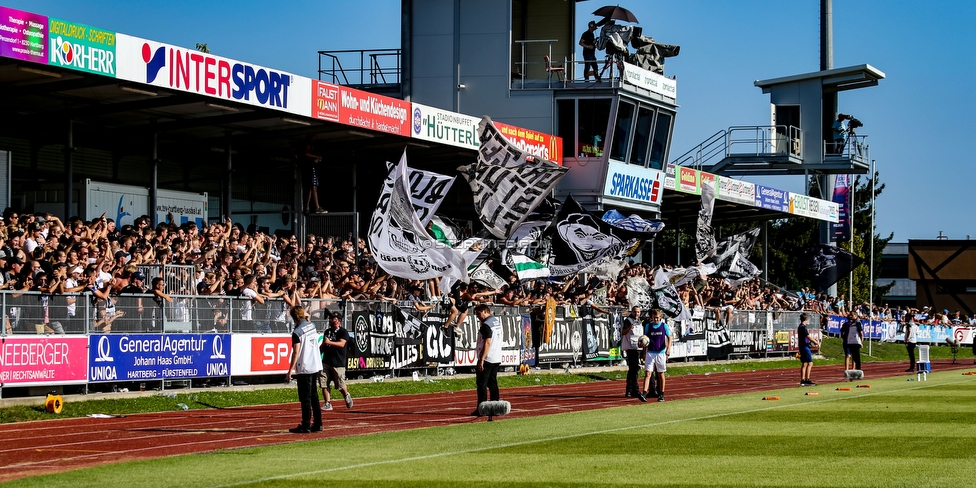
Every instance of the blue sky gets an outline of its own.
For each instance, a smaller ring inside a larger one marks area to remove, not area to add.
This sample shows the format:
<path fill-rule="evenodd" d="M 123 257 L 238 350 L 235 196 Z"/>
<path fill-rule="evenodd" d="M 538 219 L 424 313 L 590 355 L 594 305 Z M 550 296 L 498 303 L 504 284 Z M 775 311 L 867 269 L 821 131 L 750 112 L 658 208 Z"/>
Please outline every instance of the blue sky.
<path fill-rule="evenodd" d="M 953 239 L 976 238 L 976 213 L 969 210 L 976 175 L 969 146 L 975 127 L 972 114 L 976 108 L 976 38 L 971 29 L 976 20 L 976 2 L 961 0 L 918 2 L 903 0 L 834 0 L 834 67 L 870 64 L 887 74 L 877 87 L 842 92 L 839 96 L 839 110 L 853 114 L 866 124 L 858 133 L 866 136 L 886 190 L 878 201 L 877 225 L 879 233 L 895 232 L 895 242 L 934 237 L 941 231 Z M 683 153 L 716 132 L 734 125 L 761 125 L 769 122 L 769 98 L 753 85 L 753 81 L 816 71 L 819 67 L 819 0 L 691 0 L 677 1 L 619 0 L 620 5 L 633 11 L 647 34 L 661 42 L 682 45 L 681 56 L 667 60 L 667 74 L 678 78 L 680 108 L 676 120 L 672 157 Z M 188 47 L 207 42 L 213 53 L 315 78 L 318 50 L 399 48 L 400 0 L 324 1 L 174 1 L 160 2 L 101 0 L 0 0 L 0 4 L 145 38 Z M 802 177 L 745 178 L 790 191 L 803 191 Z M 590 12 L 605 4 L 598 0 L 578 3 L 578 33 L 584 28 Z"/>

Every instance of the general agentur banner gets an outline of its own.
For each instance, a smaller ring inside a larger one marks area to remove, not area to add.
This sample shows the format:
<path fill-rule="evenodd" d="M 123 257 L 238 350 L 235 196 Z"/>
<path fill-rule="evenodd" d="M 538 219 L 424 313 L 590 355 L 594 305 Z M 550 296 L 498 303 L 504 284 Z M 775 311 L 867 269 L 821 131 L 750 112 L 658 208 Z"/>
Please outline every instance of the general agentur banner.
<path fill-rule="evenodd" d="M 153 380 L 230 376 L 231 334 L 110 334 L 90 336 L 89 351 L 89 382 Z"/>
<path fill-rule="evenodd" d="M 88 349 L 88 336 L 55 336 L 23 337 L 7 336 L 0 346 L 0 386 L 84 383 L 87 379 Z"/>

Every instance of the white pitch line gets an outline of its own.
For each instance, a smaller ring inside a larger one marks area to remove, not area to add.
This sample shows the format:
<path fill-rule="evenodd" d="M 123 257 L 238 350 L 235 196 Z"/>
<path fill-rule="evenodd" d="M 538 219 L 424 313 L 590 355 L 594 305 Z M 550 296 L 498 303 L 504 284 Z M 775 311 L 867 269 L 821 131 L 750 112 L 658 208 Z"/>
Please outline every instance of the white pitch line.
<path fill-rule="evenodd" d="M 297 477 L 391 464 L 424 460 L 503 448 L 514 447 L 537 443 L 570 439 L 593 435 L 601 435 L 630 430 L 717 418 L 735 415 L 753 413 L 814 404 L 831 402 L 933 387 L 963 381 L 956 381 L 937 385 L 927 385 L 917 384 L 910 387 L 900 388 L 884 391 L 867 392 L 835 398 L 806 401 L 802 403 L 777 405 L 733 412 L 727 412 L 696 417 L 663 421 L 637 425 L 598 430 L 584 433 L 579 433 L 487 446 L 418 456 L 361 463 L 318 470 L 308 471 L 261 478 L 222 485 L 217 485 L 213 488 L 225 488 Z"/>

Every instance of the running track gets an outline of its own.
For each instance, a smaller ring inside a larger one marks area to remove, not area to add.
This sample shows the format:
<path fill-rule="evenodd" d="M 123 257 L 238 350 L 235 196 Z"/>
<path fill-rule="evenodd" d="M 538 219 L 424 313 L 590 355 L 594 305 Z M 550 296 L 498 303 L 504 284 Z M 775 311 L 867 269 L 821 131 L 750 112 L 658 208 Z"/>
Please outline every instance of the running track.
<path fill-rule="evenodd" d="M 108 419 L 77 418 L 0 425 L 0 482 L 31 476 L 71 470 L 104 464 L 223 449 L 249 447 L 300 441 L 485 421 L 468 415 L 474 409 L 475 393 L 470 390 L 456 393 L 441 393 L 356 399 L 353 409 L 346 409 L 340 400 L 332 412 L 322 412 L 329 427 L 325 432 L 303 435 L 290 434 L 286 431 L 299 423 L 301 410 L 297 404 L 151 413 Z M 512 403 L 512 413 L 500 420 L 637 404 L 635 399 L 623 398 L 624 380 L 579 384 L 524 387 L 502 389 L 502 397 Z M 667 378 L 667 401 L 728 394 L 760 392 L 798 385 L 798 368 L 764 371 L 686 375 Z M 904 374 L 905 362 L 867 364 L 867 380 Z M 844 381 L 841 366 L 814 366 L 813 378 L 821 384 Z M 972 369 L 972 365 L 933 361 L 932 370 Z"/>

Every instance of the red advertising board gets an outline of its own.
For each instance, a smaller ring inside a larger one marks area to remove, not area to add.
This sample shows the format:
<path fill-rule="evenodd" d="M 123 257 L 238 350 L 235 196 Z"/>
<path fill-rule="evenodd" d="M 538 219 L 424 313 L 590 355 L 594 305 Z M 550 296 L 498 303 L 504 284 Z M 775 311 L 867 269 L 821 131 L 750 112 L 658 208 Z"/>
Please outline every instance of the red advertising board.
<path fill-rule="evenodd" d="M 83 383 L 87 381 L 88 349 L 88 338 L 84 336 L 57 336 L 15 337 L 7 336 L 0 345 L 0 384 L 7 386 L 14 384 L 30 385 L 47 384 Z"/>
<path fill-rule="evenodd" d="M 559 137 L 494 121 L 494 124 L 498 129 L 507 139 L 521 150 L 525 152 L 541 158 L 555 162 L 562 166 L 562 139 Z"/>
<path fill-rule="evenodd" d="M 288 372 L 292 350 L 291 340 L 291 336 L 252 336 L 250 350 L 251 351 L 250 366 L 251 372 Z"/>
<path fill-rule="evenodd" d="M 346 125 L 408 137 L 410 136 L 410 120 L 411 110 L 410 103 L 402 100 L 378 95 L 363 91 L 313 80 L 312 87 L 312 118 L 333 121 Z"/>
<path fill-rule="evenodd" d="M 700 193 L 699 180 L 699 172 L 693 169 L 680 166 L 678 166 L 678 182 L 676 186 L 676 189 L 681 191 L 698 194 Z"/>
<path fill-rule="evenodd" d="M 312 80 L 312 108 L 311 115 L 313 118 L 335 122 L 339 122 L 340 117 L 339 104 L 339 86 L 321 82 L 316 80 Z"/>

